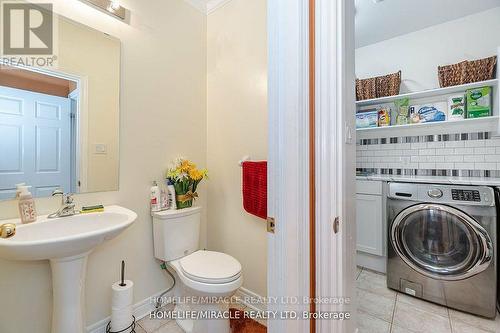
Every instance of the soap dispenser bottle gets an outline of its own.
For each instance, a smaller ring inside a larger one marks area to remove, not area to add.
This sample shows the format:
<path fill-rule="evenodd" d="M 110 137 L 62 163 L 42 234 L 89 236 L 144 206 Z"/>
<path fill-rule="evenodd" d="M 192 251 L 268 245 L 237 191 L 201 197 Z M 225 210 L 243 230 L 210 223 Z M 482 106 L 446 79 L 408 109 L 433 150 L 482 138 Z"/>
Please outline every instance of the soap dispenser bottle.
<path fill-rule="evenodd" d="M 28 223 L 35 222 L 37 218 L 37 215 L 36 211 L 35 202 L 32 195 L 29 191 L 30 186 L 19 186 L 19 203 L 18 201 L 20 219 L 23 224 Z"/>

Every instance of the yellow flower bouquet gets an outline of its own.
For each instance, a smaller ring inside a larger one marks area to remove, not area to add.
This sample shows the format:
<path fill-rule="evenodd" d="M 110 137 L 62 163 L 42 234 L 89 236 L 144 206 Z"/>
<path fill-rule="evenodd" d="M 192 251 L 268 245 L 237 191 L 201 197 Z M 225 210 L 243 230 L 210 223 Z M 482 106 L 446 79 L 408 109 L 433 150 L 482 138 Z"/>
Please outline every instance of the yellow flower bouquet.
<path fill-rule="evenodd" d="M 208 178 L 208 173 L 206 169 L 198 169 L 194 163 L 184 158 L 177 158 L 169 168 L 167 171 L 166 177 L 171 181 L 175 189 L 176 195 L 176 200 L 177 208 L 179 209 L 191 207 L 193 202 L 198 196 L 196 191 L 198 185 L 203 179 Z"/>

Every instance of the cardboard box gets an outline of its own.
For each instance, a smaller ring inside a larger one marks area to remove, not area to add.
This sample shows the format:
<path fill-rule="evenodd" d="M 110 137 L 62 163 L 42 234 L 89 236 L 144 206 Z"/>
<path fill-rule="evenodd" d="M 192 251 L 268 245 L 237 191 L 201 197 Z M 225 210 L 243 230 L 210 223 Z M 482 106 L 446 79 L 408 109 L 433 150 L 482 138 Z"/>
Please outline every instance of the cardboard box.
<path fill-rule="evenodd" d="M 492 91 L 491 87 L 480 87 L 482 88 L 470 89 L 466 91 L 466 110 L 467 118 L 473 118 L 486 117 L 491 115 L 492 107 L 491 109 L 492 99 Z"/>

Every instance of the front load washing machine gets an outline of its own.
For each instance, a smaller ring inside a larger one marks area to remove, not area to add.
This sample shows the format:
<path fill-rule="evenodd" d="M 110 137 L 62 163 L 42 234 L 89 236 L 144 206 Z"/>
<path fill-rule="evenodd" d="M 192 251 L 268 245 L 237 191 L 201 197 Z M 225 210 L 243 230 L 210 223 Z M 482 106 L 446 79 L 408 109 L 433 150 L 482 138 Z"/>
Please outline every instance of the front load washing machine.
<path fill-rule="evenodd" d="M 497 210 L 495 200 L 495 189 L 485 186 L 462 186 L 390 182 L 387 201 L 388 237 L 387 287 L 410 295 L 470 313 L 492 318 L 496 316 L 497 288 Z"/>

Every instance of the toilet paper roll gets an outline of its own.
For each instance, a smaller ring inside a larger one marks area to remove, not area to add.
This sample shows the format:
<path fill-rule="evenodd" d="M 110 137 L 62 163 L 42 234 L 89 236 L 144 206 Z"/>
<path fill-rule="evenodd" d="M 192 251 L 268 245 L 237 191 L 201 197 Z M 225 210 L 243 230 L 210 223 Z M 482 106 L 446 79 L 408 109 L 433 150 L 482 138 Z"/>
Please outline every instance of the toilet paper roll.
<path fill-rule="evenodd" d="M 111 331 L 114 332 L 122 331 L 123 330 L 131 325 L 133 321 L 133 316 L 132 318 L 133 313 L 132 306 L 127 306 L 127 307 L 116 309 L 118 308 L 112 308 L 111 319 Z M 129 332 L 132 330 L 127 330 L 125 332 Z"/>
<path fill-rule="evenodd" d="M 133 311 L 132 307 L 133 299 L 133 282 L 129 280 L 125 281 L 126 286 L 120 286 L 120 281 L 113 284 L 112 287 L 111 331 L 120 331 L 130 326 L 133 320 Z"/>
<path fill-rule="evenodd" d="M 133 282 L 129 280 L 125 280 L 125 286 L 120 286 L 121 281 L 115 282 L 112 286 L 112 307 L 119 308 L 126 307 L 124 306 L 132 305 L 133 301 L 133 286 L 134 286 Z"/>

